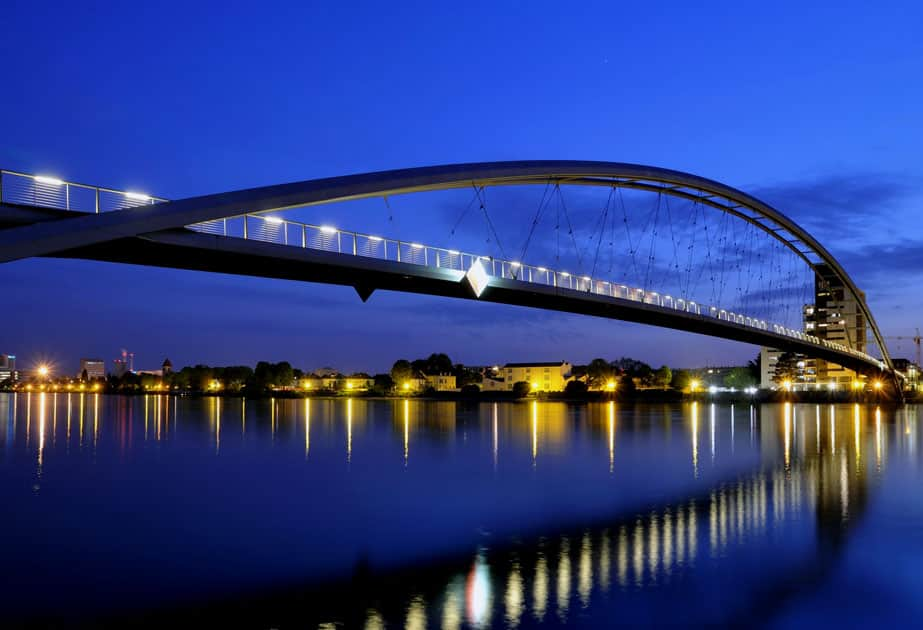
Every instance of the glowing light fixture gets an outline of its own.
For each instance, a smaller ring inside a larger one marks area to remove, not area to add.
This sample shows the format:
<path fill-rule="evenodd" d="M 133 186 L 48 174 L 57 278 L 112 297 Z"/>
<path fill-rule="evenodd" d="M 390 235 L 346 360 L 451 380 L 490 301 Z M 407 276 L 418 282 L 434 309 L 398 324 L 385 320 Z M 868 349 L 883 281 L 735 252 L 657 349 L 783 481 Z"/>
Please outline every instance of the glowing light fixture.
<path fill-rule="evenodd" d="M 700 385 L 700 383 L 697 379 L 693 379 L 690 383 L 690 389 L 693 393 L 694 392 L 699 389 Z"/>
<path fill-rule="evenodd" d="M 783 382 L 783 386 L 786 390 L 787 391 L 791 391 L 792 385 L 792 381 L 787 379 Z"/>
<path fill-rule="evenodd" d="M 36 182 L 48 185 L 59 186 L 64 184 L 63 180 L 49 176 L 37 175 L 32 177 Z"/>
<path fill-rule="evenodd" d="M 882 382 L 878 380 L 874 381 L 873 385 L 876 390 L 881 390 L 883 386 Z"/>
<path fill-rule="evenodd" d="M 319 228 L 321 232 L 328 234 L 333 234 L 338 232 L 337 228 L 330 226 L 322 226 Z"/>
<path fill-rule="evenodd" d="M 608 380 L 606 384 L 606 389 L 609 391 L 614 391 L 616 388 L 616 382 L 613 380 Z"/>
<path fill-rule="evenodd" d="M 45 378 L 50 374 L 50 368 L 46 365 L 43 364 L 38 366 L 36 371 L 40 377 Z"/>
<path fill-rule="evenodd" d="M 479 260 L 475 260 L 472 264 L 469 270 L 464 277 L 476 297 L 480 297 L 484 291 L 489 285 L 490 279 Z"/>
<path fill-rule="evenodd" d="M 422 249 L 423 247 L 423 245 L 419 243 L 411 243 L 411 247 L 415 249 Z"/>
<path fill-rule="evenodd" d="M 264 216 L 263 218 L 267 223 L 274 224 L 281 224 L 283 223 L 283 219 L 273 216 Z"/>
<path fill-rule="evenodd" d="M 448 250 L 448 253 L 452 255 L 460 255 L 460 252 L 456 250 Z"/>
<path fill-rule="evenodd" d="M 382 237 L 376 236 L 369 236 L 368 239 L 375 242 L 379 242 L 383 240 Z"/>
<path fill-rule="evenodd" d="M 151 197 L 147 194 L 135 192 L 125 192 L 124 194 L 127 198 L 138 201 L 150 201 Z"/>

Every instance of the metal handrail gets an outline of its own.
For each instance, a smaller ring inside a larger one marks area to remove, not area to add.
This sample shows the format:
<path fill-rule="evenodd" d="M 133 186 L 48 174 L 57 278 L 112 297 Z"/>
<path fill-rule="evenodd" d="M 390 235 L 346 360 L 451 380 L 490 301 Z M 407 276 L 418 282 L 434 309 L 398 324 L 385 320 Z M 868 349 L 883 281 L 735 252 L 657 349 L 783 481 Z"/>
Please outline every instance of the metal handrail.
<path fill-rule="evenodd" d="M 91 213 L 108 212 L 136 206 L 160 203 L 168 200 L 146 194 L 66 181 L 50 176 L 28 174 L 10 170 L 0 169 L 0 202 Z"/>
<path fill-rule="evenodd" d="M 194 231 L 227 237 L 234 237 L 383 260 L 467 272 L 476 260 L 480 262 L 488 275 L 518 281 L 584 292 L 616 299 L 626 299 L 668 310 L 679 311 L 703 317 L 712 317 L 735 324 L 778 334 L 835 350 L 882 365 L 880 360 L 867 354 L 776 323 L 689 300 L 582 275 L 450 249 L 376 236 L 329 226 L 318 226 L 264 214 L 245 214 L 187 226 Z"/>

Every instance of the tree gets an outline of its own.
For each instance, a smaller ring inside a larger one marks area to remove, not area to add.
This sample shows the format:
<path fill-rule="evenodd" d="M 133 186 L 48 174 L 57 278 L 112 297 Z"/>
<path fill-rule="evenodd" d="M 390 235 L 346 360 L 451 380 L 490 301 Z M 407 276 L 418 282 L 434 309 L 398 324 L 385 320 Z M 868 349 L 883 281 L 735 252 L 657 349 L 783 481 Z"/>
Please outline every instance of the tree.
<path fill-rule="evenodd" d="M 588 390 L 588 386 L 584 381 L 578 380 L 569 380 L 565 386 L 564 393 L 568 395 L 580 395 L 585 394 Z"/>
<path fill-rule="evenodd" d="M 451 374 L 453 370 L 453 364 L 449 356 L 443 353 L 433 353 L 425 361 L 424 370 L 423 368 L 424 373 L 432 375 L 443 374 Z"/>
<path fill-rule="evenodd" d="M 683 390 L 688 388 L 693 377 L 692 373 L 686 370 L 679 369 L 672 372 L 672 376 L 670 384 L 670 387 L 677 390 Z"/>
<path fill-rule="evenodd" d="M 531 385 L 527 382 L 523 381 L 519 381 L 514 383 L 512 389 L 514 396 L 518 398 L 522 398 L 528 396 L 531 390 Z"/>
<path fill-rule="evenodd" d="M 666 365 L 662 365 L 653 375 L 654 381 L 656 385 L 664 389 L 669 387 L 673 377 L 671 368 Z"/>
<path fill-rule="evenodd" d="M 391 391 L 394 386 L 394 381 L 389 374 L 375 374 L 373 388 L 378 393 L 385 394 Z"/>
<path fill-rule="evenodd" d="M 606 384 L 614 375 L 614 368 L 605 360 L 600 358 L 596 358 L 589 363 L 586 369 L 589 386 L 599 389 L 604 388 Z"/>
<path fill-rule="evenodd" d="M 400 384 L 413 378 L 414 372 L 413 368 L 410 362 L 404 359 L 400 359 L 395 362 L 391 368 L 390 375 L 394 383 Z"/>
<path fill-rule="evenodd" d="M 621 376 L 618 386 L 617 391 L 619 395 L 626 395 L 634 393 L 636 391 L 636 387 L 633 378 L 630 374 L 626 373 Z"/>
<path fill-rule="evenodd" d="M 456 377 L 456 381 L 457 387 L 462 388 L 466 387 L 468 385 L 477 385 L 483 382 L 483 376 L 478 370 L 470 369 L 459 363 L 454 366 L 452 372 Z"/>
<path fill-rule="evenodd" d="M 778 357 L 773 373 L 772 381 L 779 386 L 787 381 L 791 382 L 795 380 L 798 370 L 798 360 L 796 354 L 789 352 L 785 352 Z"/>
<path fill-rule="evenodd" d="M 724 386 L 730 388 L 738 389 L 742 390 L 756 385 L 756 380 L 748 367 L 734 367 L 724 376 Z"/>

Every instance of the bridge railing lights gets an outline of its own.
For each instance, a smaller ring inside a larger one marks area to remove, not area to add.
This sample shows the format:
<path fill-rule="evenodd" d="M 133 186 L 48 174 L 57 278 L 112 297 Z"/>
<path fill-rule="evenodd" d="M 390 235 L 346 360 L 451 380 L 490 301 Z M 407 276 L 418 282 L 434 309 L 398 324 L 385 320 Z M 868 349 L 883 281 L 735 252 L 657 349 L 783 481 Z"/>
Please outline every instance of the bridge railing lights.
<path fill-rule="evenodd" d="M 162 202 L 167 200 L 137 192 L 123 191 L 66 181 L 52 175 L 34 175 L 8 170 L 0 170 L 0 202 L 21 205 L 26 205 L 89 213 L 97 213 Z"/>
<path fill-rule="evenodd" d="M 872 360 L 869 355 L 788 327 L 717 307 L 638 288 L 563 271 L 528 265 L 518 261 L 508 261 L 462 252 L 458 250 L 433 247 L 417 242 L 408 242 L 343 230 L 328 225 L 318 226 L 289 221 L 270 215 L 256 214 L 224 219 L 193 225 L 191 229 L 201 232 L 303 247 L 313 249 L 447 269 L 466 273 L 477 260 L 487 276 L 572 290 L 642 303 L 665 309 L 718 319 L 737 325 L 762 330 Z"/>

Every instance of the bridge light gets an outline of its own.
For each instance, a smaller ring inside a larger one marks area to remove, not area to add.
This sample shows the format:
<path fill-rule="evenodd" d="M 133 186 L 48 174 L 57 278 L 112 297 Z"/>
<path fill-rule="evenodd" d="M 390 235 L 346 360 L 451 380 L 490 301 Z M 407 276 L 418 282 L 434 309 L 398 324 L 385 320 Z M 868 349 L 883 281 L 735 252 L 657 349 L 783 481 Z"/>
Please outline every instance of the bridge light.
<path fill-rule="evenodd" d="M 415 249 L 422 249 L 423 247 L 423 245 L 419 243 L 410 243 L 411 247 Z"/>
<path fill-rule="evenodd" d="M 283 223 L 283 219 L 273 216 L 264 216 L 263 218 L 267 223 L 274 224 L 281 224 Z"/>
<path fill-rule="evenodd" d="M 489 277 L 481 264 L 480 260 L 475 260 L 472 264 L 469 270 L 464 277 L 477 298 L 480 296 L 488 286 L 490 281 Z"/>
<path fill-rule="evenodd" d="M 147 194 L 134 192 L 125 192 L 124 194 L 127 198 L 138 201 L 150 201 L 151 197 Z"/>
<path fill-rule="evenodd" d="M 382 237 L 376 236 L 368 236 L 368 238 L 370 241 L 379 242 L 383 240 Z"/>
<path fill-rule="evenodd" d="M 330 226 L 322 226 L 319 228 L 321 232 L 328 234 L 334 234 L 338 232 L 337 228 Z"/>
<path fill-rule="evenodd" d="M 548 271 L 547 268 L 543 267 L 537 267 L 537 270 L 540 272 L 546 272 Z"/>
<path fill-rule="evenodd" d="M 568 277 L 570 274 L 568 272 L 562 271 L 558 273 L 563 277 Z"/>
<path fill-rule="evenodd" d="M 448 252 L 449 254 L 457 256 L 460 255 L 460 251 L 456 250 L 448 250 Z"/>
<path fill-rule="evenodd" d="M 63 180 L 49 176 L 37 175 L 33 177 L 34 181 L 39 183 L 48 185 L 59 186 L 64 184 Z"/>
<path fill-rule="evenodd" d="M 708 389 L 709 393 L 713 395 L 717 393 L 718 389 L 717 386 L 713 385 L 710 385 Z"/>
<path fill-rule="evenodd" d="M 510 266 L 516 268 L 520 267 L 522 265 L 518 262 L 509 262 Z"/>

